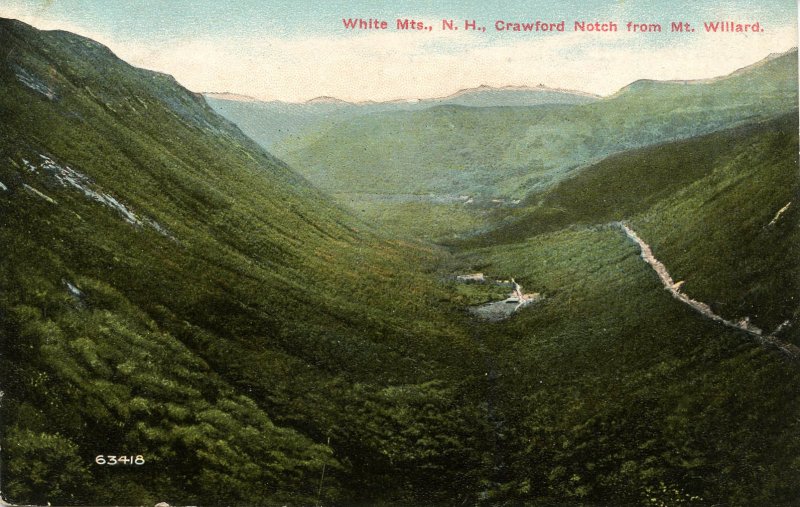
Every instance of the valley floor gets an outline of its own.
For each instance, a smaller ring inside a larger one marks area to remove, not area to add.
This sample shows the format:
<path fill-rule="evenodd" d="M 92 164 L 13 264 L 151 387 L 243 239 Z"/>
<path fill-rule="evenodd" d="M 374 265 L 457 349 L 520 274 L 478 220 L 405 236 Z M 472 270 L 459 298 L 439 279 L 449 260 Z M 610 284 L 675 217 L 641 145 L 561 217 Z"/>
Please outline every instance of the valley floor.
<path fill-rule="evenodd" d="M 46 505 L 151 505 L 161 501 L 190 505 L 794 505 L 800 497 L 800 303 L 800 215 L 797 165 L 796 52 L 705 85 L 639 83 L 608 100 L 530 108 L 471 108 L 454 105 L 362 118 L 298 141 L 295 163 L 342 198 L 337 202 L 261 147 L 169 76 L 131 67 L 98 43 L 66 32 L 37 30 L 18 21 L 0 19 L 0 331 L 2 490 L 4 502 Z M 503 300 L 503 318 L 481 319 L 469 310 Z M 453 276 L 481 272 L 486 284 Z"/>

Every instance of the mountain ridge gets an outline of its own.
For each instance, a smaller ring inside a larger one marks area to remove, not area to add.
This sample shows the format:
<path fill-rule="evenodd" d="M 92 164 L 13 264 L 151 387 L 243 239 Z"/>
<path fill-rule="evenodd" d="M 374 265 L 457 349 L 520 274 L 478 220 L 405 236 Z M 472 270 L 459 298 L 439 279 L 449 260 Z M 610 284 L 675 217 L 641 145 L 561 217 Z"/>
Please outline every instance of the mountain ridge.
<path fill-rule="evenodd" d="M 365 421 L 397 418 L 431 436 L 426 455 L 478 464 L 484 451 L 467 428 L 481 428 L 481 413 L 453 401 L 481 392 L 478 353 L 442 293 L 433 278 L 422 270 L 443 252 L 422 244 L 393 240 L 348 213 L 211 109 L 203 99 L 164 75 L 132 67 L 96 45 L 65 32 L 42 32 L 22 23 L 0 20 L 0 183 L 0 239 L 6 252 L 0 263 L 0 368 L 12 374 L 3 378 L 1 475 L 4 501 L 34 504 L 143 504 L 178 498 L 181 503 L 240 504 L 313 504 L 319 499 L 413 499 L 464 495 L 435 480 L 420 471 L 417 440 L 370 430 Z M 114 470 L 94 459 L 136 451 L 147 464 Z M 393 408 L 401 395 L 409 401 L 402 415 Z M 323 467 L 327 473 L 321 494 L 318 481 Z"/>
<path fill-rule="evenodd" d="M 249 102 L 292 104 L 336 103 L 354 105 L 369 105 L 436 102 L 450 100 L 474 93 L 487 92 L 556 92 L 596 99 L 611 98 L 630 88 L 642 83 L 689 84 L 706 84 L 738 75 L 763 65 L 777 58 L 797 52 L 797 46 L 784 51 L 771 53 L 759 60 L 725 74 L 704 78 L 682 80 L 678 79 L 637 79 L 623 86 L 618 90 L 607 95 L 602 95 L 589 92 L 558 87 L 551 87 L 540 84 L 535 86 L 529 85 L 491 85 L 483 84 L 472 87 L 463 88 L 446 95 L 423 98 L 409 97 L 378 101 L 372 100 L 349 101 L 334 96 L 324 95 L 302 101 L 284 101 L 277 99 L 269 100 L 259 99 L 245 94 L 205 91 L 200 93 L 205 96 L 209 96 L 222 100 Z"/>
<path fill-rule="evenodd" d="M 448 232 L 448 238 L 502 220 L 503 213 L 492 213 L 491 207 L 500 207 L 513 214 L 514 201 L 542 191 L 615 153 L 696 136 L 779 115 L 797 104 L 797 52 L 789 52 L 720 80 L 687 86 L 667 83 L 639 84 L 611 97 L 582 104 L 556 104 L 527 107 L 476 108 L 453 106 L 440 106 L 417 111 L 386 111 L 346 118 L 333 117 L 324 124 L 306 124 L 300 132 L 286 136 L 271 149 L 322 188 L 340 197 L 340 202 L 377 219 L 388 215 L 397 234 L 416 229 L 416 214 L 438 217 L 444 230 L 449 218 L 465 228 Z M 377 192 L 389 195 L 417 194 L 456 198 L 464 195 L 469 204 L 401 204 L 353 197 Z M 261 141 L 258 123 L 239 122 L 252 137 Z M 238 122 L 237 114 L 226 115 Z"/>
<path fill-rule="evenodd" d="M 202 95 L 222 100 L 246 102 L 258 102 L 268 104 L 273 103 L 297 105 L 308 104 L 344 104 L 358 106 L 396 104 L 412 104 L 445 102 L 468 95 L 484 92 L 553 92 L 595 99 L 601 98 L 601 96 L 587 92 L 560 88 L 554 88 L 541 85 L 536 86 L 518 85 L 493 86 L 483 84 L 478 86 L 460 89 L 447 95 L 424 98 L 402 98 L 380 101 L 371 100 L 353 101 L 344 100 L 333 96 L 323 95 L 299 102 L 283 101 L 277 99 L 269 100 L 258 99 L 248 95 L 226 92 L 201 92 Z"/>
<path fill-rule="evenodd" d="M 796 64 L 780 59 L 780 65 L 695 95 L 657 89 L 579 105 L 479 108 L 448 105 L 326 125 L 307 161 L 290 166 L 263 149 L 199 97 L 165 76 L 132 67 L 74 38 L 0 20 L 0 358 L 2 501 L 43 505 L 142 505 L 163 502 L 198 505 L 580 505 L 792 505 L 800 495 L 800 371 L 795 363 L 677 301 L 612 220 L 625 219 L 686 294 L 725 319 L 739 319 L 800 345 L 797 303 L 799 209 L 797 167 Z M 476 182 L 450 176 L 488 173 L 503 156 L 533 152 L 565 170 L 562 181 L 536 188 L 535 165 L 521 164 L 497 179 L 534 191 L 514 204 L 459 194 L 408 193 L 418 181 L 401 182 L 379 212 L 413 220 L 422 231 L 414 237 L 369 220 L 366 203 L 346 209 L 293 170 L 310 171 L 342 146 L 323 143 L 335 133 L 351 133 L 341 153 L 358 174 L 341 190 L 387 189 L 391 179 L 364 181 L 365 176 L 404 160 L 419 180 L 451 153 L 466 163 L 437 182 L 455 191 Z M 460 217 L 450 211 L 485 213 L 494 225 L 519 217 L 520 229 L 484 244 L 440 246 L 424 240 L 433 228 L 453 232 Z M 506 296 L 508 286 L 462 282 L 464 273 L 483 273 L 479 279 L 514 281 L 541 295 L 505 321 L 482 322 L 469 309 Z M 417 209 L 443 213 L 438 224 Z"/>
<path fill-rule="evenodd" d="M 681 85 L 695 85 L 712 84 L 742 75 L 769 64 L 775 60 L 784 57 L 789 57 L 798 51 L 798 47 L 794 47 L 782 52 L 771 53 L 762 59 L 723 75 L 705 78 L 682 80 L 678 79 L 670 80 L 640 79 L 632 82 L 607 97 L 610 98 L 617 97 L 627 91 L 648 85 L 670 84 Z"/>

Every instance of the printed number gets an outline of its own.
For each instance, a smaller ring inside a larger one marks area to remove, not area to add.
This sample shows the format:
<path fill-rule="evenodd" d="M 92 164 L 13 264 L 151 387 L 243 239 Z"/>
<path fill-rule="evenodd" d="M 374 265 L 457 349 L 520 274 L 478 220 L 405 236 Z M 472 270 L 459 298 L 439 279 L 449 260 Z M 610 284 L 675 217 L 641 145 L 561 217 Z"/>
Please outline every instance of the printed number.
<path fill-rule="evenodd" d="M 143 455 L 130 456 L 100 455 L 95 456 L 95 462 L 99 465 L 106 465 L 110 466 L 121 465 L 145 465 L 145 459 Z"/>

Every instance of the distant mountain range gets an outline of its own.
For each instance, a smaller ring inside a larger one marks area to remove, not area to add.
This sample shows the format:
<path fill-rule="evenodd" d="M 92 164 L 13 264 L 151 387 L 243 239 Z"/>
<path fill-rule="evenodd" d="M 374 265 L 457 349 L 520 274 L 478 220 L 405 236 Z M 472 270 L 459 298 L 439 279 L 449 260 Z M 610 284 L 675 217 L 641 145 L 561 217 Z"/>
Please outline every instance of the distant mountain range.
<path fill-rule="evenodd" d="M 323 97 L 301 106 L 208 98 L 185 89 L 170 76 L 132 67 L 93 40 L 60 31 L 39 31 L 19 21 L 0 19 L 0 467 L 2 503 L 36 505 L 333 505 L 795 505 L 800 495 L 800 367 L 770 344 L 800 345 L 800 233 L 796 51 L 702 84 L 641 82 L 603 100 L 559 91 L 479 88 L 426 104 L 349 104 Z M 480 284 L 481 279 L 517 281 L 538 298 L 501 322 L 478 321 L 469 308 L 506 299 L 509 284 Z M 205 102 L 238 106 L 283 136 L 274 157 Z M 738 326 L 724 325 L 673 297 L 643 256 L 645 245 L 684 295 Z M 459 275 L 478 272 L 471 283 L 459 283 Z M 433 237 L 464 233 L 446 244 Z M 508 107 L 511 99 L 540 102 Z"/>
<path fill-rule="evenodd" d="M 797 107 L 797 50 L 769 58 L 728 75 L 710 80 L 669 82 L 639 81 L 604 99 L 579 98 L 583 103 L 545 103 L 529 106 L 503 107 L 468 107 L 452 104 L 430 104 L 402 110 L 390 105 L 364 107 L 327 104 L 314 106 L 314 114 L 294 123 L 256 103 L 231 102 L 211 104 L 262 144 L 270 132 L 290 133 L 274 144 L 270 151 L 294 167 L 316 185 L 338 197 L 341 202 L 374 218 L 389 217 L 397 227 L 414 227 L 420 222 L 410 210 L 414 205 L 423 216 L 431 216 L 431 206 L 403 203 L 401 207 L 371 194 L 398 195 L 432 195 L 430 201 L 467 196 L 468 206 L 439 205 L 436 215 L 463 223 L 467 231 L 488 217 L 478 208 L 509 203 L 546 189 L 607 156 L 635 148 L 702 135 L 756 119 L 767 119 Z M 476 93 L 485 98 L 517 92 L 508 89 L 466 93 L 456 99 Z M 347 114 L 322 115 L 322 108 L 346 108 Z M 574 100 L 576 96 L 559 94 L 558 98 Z"/>
<path fill-rule="evenodd" d="M 349 101 L 330 96 L 319 96 L 303 102 L 271 101 L 265 101 L 246 95 L 224 92 L 204 92 L 203 95 L 214 99 L 250 102 L 297 104 L 339 104 L 364 105 L 391 104 L 449 104 L 479 107 L 486 107 L 512 105 L 521 106 L 536 105 L 544 103 L 568 103 L 586 101 L 602 98 L 600 96 L 584 92 L 551 88 L 541 85 L 535 87 L 510 85 L 497 87 L 486 85 L 481 85 L 477 87 L 461 89 L 447 96 L 421 99 L 417 98 L 409 98 L 384 101 Z"/>
<path fill-rule="evenodd" d="M 526 107 L 550 104 L 586 104 L 600 98 L 587 93 L 547 88 L 543 86 L 536 87 L 516 86 L 496 87 L 484 86 L 461 90 L 446 97 L 425 99 L 405 99 L 382 102 L 350 102 L 327 96 L 317 97 L 302 103 L 274 101 L 260 101 L 251 97 L 228 93 L 204 93 L 208 103 L 221 114 L 235 122 L 252 138 L 268 149 L 288 138 L 326 123 L 342 121 L 365 114 L 410 111 L 417 111 L 436 106 L 448 105 L 470 107 Z"/>

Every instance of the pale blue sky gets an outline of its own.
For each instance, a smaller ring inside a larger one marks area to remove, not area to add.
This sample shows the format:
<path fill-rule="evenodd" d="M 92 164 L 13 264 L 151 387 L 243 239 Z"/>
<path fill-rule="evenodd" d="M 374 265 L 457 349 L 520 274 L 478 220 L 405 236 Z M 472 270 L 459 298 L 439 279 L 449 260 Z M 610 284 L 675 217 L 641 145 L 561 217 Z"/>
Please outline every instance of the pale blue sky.
<path fill-rule="evenodd" d="M 0 16 L 15 17 L 43 28 L 64 28 L 102 41 L 131 63 L 174 74 L 183 84 L 197 91 L 231 91 L 266 99 L 303 100 L 319 95 L 334 95 L 353 100 L 406 98 L 438 95 L 481 84 L 544 85 L 607 94 L 637 78 L 666 79 L 708 77 L 729 72 L 767 55 L 796 45 L 797 3 L 793 0 L 696 0 L 528 1 L 470 0 L 452 1 L 410 0 L 376 1 L 270 0 L 0 0 Z M 433 21 L 474 19 L 488 28 L 486 34 L 447 34 L 438 30 L 426 34 L 368 33 L 344 30 L 342 17 L 375 17 L 392 22 L 400 16 Z M 648 35 L 578 36 L 571 29 L 574 20 L 659 22 L 668 30 L 669 21 L 689 21 L 699 28 L 693 35 L 657 34 Z M 496 19 L 520 21 L 567 21 L 567 33 L 554 35 L 497 33 L 493 27 Z M 759 22 L 766 28 L 764 34 L 713 36 L 701 32 L 701 22 L 719 20 Z M 360 67 L 373 69 L 368 75 Z"/>
<path fill-rule="evenodd" d="M 756 1 L 734 0 L 623 0 L 602 1 L 578 0 L 543 1 L 471 0 L 447 1 L 411 0 L 373 1 L 366 0 L 336 1 L 314 0 L 84 0 L 4 0 L 4 3 L 18 6 L 30 14 L 82 24 L 106 31 L 113 31 L 124 38 L 144 38 L 194 35 L 199 32 L 211 35 L 225 35 L 233 33 L 261 34 L 274 31 L 290 35 L 317 33 L 344 35 L 340 21 L 342 17 L 378 17 L 389 19 L 406 16 L 418 16 L 437 19 L 446 17 L 492 20 L 505 18 L 524 19 L 619 19 L 649 21 L 661 21 L 687 19 L 727 19 L 732 14 L 747 13 L 750 18 L 771 25 L 783 24 L 796 17 L 797 3 L 792 0 L 766 0 Z"/>

